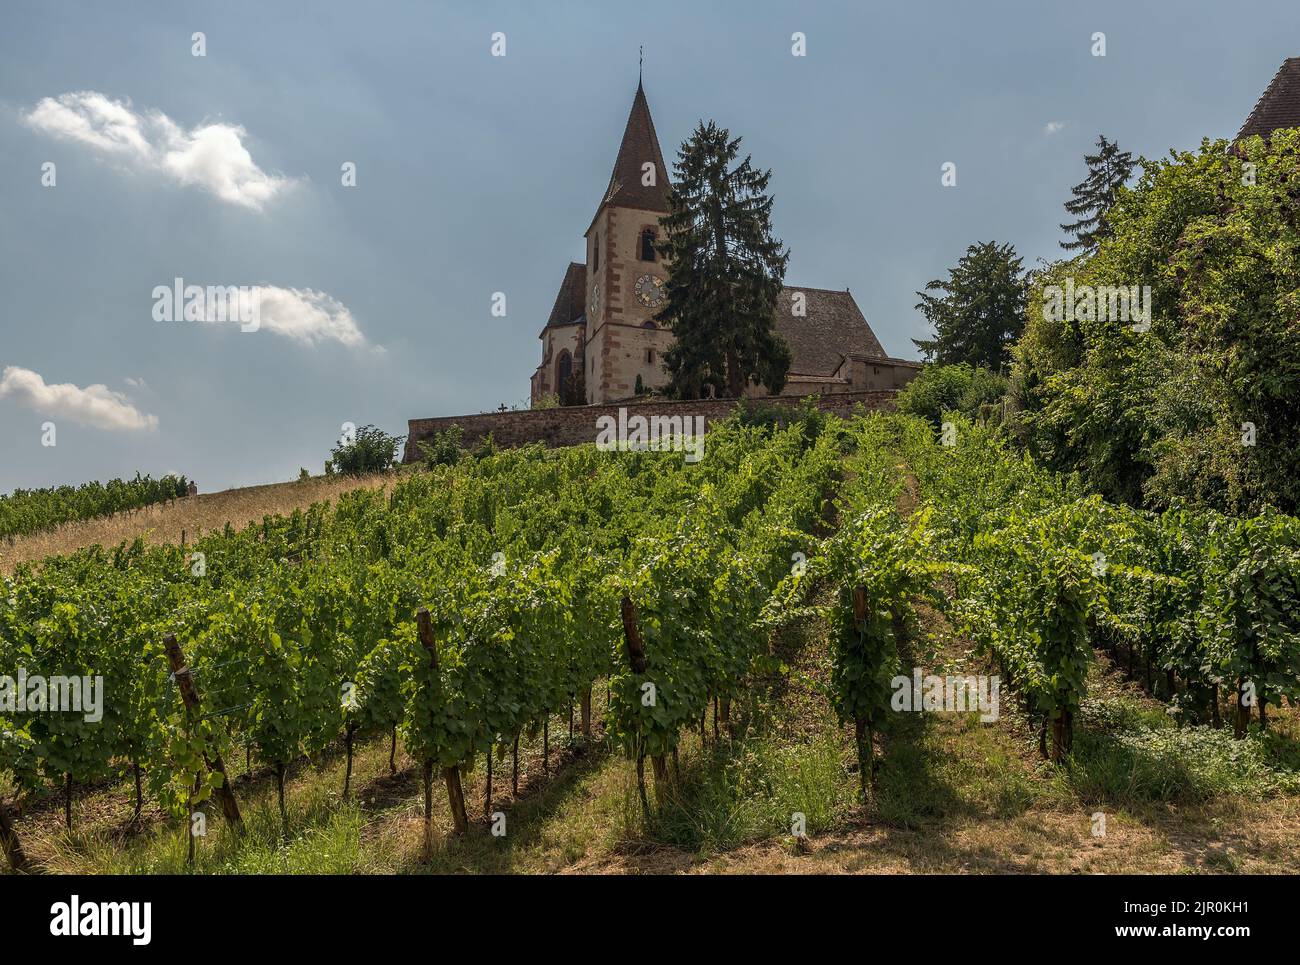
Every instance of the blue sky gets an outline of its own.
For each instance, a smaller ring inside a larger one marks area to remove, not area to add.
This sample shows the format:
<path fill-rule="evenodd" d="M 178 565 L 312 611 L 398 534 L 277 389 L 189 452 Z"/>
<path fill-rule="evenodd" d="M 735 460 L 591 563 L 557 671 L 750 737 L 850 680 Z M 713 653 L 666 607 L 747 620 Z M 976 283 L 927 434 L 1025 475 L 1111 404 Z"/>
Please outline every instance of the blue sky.
<path fill-rule="evenodd" d="M 344 421 L 403 432 L 408 418 L 479 411 L 524 401 L 540 349 L 536 336 L 605 187 L 637 80 L 637 45 L 645 45 L 645 86 L 666 158 L 702 117 L 728 127 L 772 176 L 775 230 L 792 250 L 787 284 L 850 289 L 889 353 L 915 358 L 911 338 L 926 334 L 913 294 L 979 240 L 1012 242 L 1028 263 L 1058 256 L 1063 204 L 1099 131 L 1147 158 L 1235 132 L 1283 59 L 1300 53 L 1300 4 L 1274 3 L 626 3 L 6 3 L 0 9 L 0 292 L 0 489 L 172 470 L 195 476 L 204 491 L 318 472 Z M 179 277 L 198 285 L 261 285 L 276 292 L 277 324 L 249 334 L 230 324 L 154 321 L 152 290 Z M 940 165 L 957 163 L 957 187 L 940 186 Z M 340 184 L 340 165 L 356 162 L 357 187 Z M 790 55 L 792 32 L 807 35 L 807 56 Z M 490 56 L 494 31 L 506 34 L 506 57 Z M 490 313 L 495 291 L 507 294 L 507 317 Z M 1106 57 L 1092 56 L 1092 34 L 1106 33 Z M 41 445 L 44 421 L 57 425 L 57 445 Z M 192 56 L 193 32 L 206 35 L 206 57 Z M 56 186 L 41 185 L 44 163 L 55 163 Z"/>

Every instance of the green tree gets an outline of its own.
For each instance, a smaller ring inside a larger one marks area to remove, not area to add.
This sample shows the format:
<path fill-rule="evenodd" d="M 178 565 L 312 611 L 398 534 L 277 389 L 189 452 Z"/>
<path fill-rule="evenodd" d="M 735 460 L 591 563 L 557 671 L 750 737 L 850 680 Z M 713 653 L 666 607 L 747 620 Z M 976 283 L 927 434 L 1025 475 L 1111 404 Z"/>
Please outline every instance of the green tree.
<path fill-rule="evenodd" d="M 1023 414 L 1023 431 L 1032 451 L 1054 468 L 1080 471 L 1089 487 L 1112 498 L 1162 507 L 1181 500 L 1231 513 L 1254 513 L 1269 505 L 1292 514 L 1300 504 L 1300 340 L 1294 335 L 1300 300 L 1300 234 L 1293 199 L 1300 191 L 1300 131 L 1288 130 L 1236 144 L 1221 140 L 1144 165 L 1139 182 L 1119 194 L 1095 253 L 1041 272 L 1031 293 L 1027 328 L 1017 348 L 1012 387 Z M 1071 278 L 1074 286 L 1149 286 L 1148 320 L 1141 325 L 1100 314 L 1072 312 L 1062 319 L 1045 310 L 1042 284 L 1062 285 Z"/>
<path fill-rule="evenodd" d="M 934 279 L 927 284 L 924 292 L 915 292 L 922 300 L 916 306 L 934 327 L 936 336 L 929 340 L 913 340 L 929 361 L 942 365 L 965 363 L 998 371 L 1008 359 L 1008 350 L 1023 328 L 1027 286 L 1027 276 L 1013 246 L 990 241 L 971 245 L 946 279 Z"/>
<path fill-rule="evenodd" d="M 776 301 L 781 290 L 789 254 L 772 234 L 770 216 L 773 199 L 766 193 L 771 173 L 754 170 L 749 155 L 736 164 L 740 140 L 711 122 L 701 123 L 681 148 L 668 200 L 669 212 L 662 221 L 667 239 L 657 246 L 669 265 L 665 304 L 655 318 L 675 332 L 675 343 L 663 356 L 670 379 L 667 393 L 678 398 L 700 398 L 710 386 L 716 395 L 738 398 L 750 382 L 761 384 L 773 395 L 781 391 L 790 365 L 790 351 L 774 328 Z"/>
<path fill-rule="evenodd" d="M 1061 229 L 1075 236 L 1073 240 L 1060 242 L 1066 251 L 1095 250 L 1098 244 L 1109 232 L 1105 217 L 1117 199 L 1119 189 L 1127 183 L 1135 166 L 1130 152 L 1121 152 L 1116 144 L 1101 134 L 1097 143 L 1098 153 L 1084 156 L 1089 170 L 1088 178 L 1072 188 L 1072 198 L 1065 203 L 1066 211 L 1079 219 L 1071 224 L 1060 224 Z"/>

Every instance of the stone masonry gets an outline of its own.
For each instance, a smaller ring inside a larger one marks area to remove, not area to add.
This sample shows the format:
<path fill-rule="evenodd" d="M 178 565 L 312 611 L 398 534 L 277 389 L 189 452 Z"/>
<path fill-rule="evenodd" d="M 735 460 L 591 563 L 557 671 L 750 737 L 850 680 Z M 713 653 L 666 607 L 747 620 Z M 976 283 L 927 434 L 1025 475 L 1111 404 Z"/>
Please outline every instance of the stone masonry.
<path fill-rule="evenodd" d="M 619 408 L 627 408 L 628 415 L 703 416 L 707 424 L 725 418 L 736 408 L 736 400 L 696 400 L 691 401 L 667 401 L 562 407 L 409 420 L 404 462 L 410 463 L 419 461 L 419 442 L 432 440 L 435 433 L 457 425 L 463 430 L 462 445 L 470 448 L 491 433 L 495 443 L 505 447 L 515 447 L 538 442 L 554 447 L 595 443 L 598 432 L 597 419 L 606 415 L 618 417 Z M 813 396 L 799 397 L 785 396 L 763 399 L 760 404 L 791 406 L 813 398 L 820 410 L 848 417 L 859 405 L 868 411 L 892 409 L 896 391 L 870 391 L 858 393 L 839 393 L 818 398 Z"/>

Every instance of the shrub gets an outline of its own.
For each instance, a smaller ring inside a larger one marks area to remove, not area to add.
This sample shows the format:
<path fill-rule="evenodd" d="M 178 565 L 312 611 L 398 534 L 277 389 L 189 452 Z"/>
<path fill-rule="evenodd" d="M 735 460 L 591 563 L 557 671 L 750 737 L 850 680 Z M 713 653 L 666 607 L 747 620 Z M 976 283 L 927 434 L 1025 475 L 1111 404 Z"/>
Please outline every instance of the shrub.
<path fill-rule="evenodd" d="M 444 465 L 456 465 L 462 457 L 461 443 L 463 431 L 460 425 L 452 425 L 446 429 L 435 432 L 432 443 L 420 441 L 419 449 L 424 466 L 428 468 Z"/>
<path fill-rule="evenodd" d="M 387 470 L 393 466 L 401 437 L 390 435 L 371 425 L 359 428 L 351 442 L 341 440 L 335 447 L 327 464 L 327 473 L 332 470 L 347 475 L 356 475 Z"/>
<path fill-rule="evenodd" d="M 944 412 L 958 412 L 973 420 L 986 413 L 987 408 L 1001 401 L 1007 390 L 1008 382 L 1006 378 L 990 370 L 963 364 L 928 366 L 902 390 L 897 399 L 897 411 L 925 418 L 937 427 L 941 424 Z"/>
<path fill-rule="evenodd" d="M 815 441 L 826 423 L 827 416 L 817 407 L 817 397 L 805 397 L 794 405 L 779 404 L 763 400 L 741 399 L 732 415 L 740 425 L 770 428 L 784 428 L 795 423 L 801 424 L 805 431 L 805 438 L 810 442 Z"/>

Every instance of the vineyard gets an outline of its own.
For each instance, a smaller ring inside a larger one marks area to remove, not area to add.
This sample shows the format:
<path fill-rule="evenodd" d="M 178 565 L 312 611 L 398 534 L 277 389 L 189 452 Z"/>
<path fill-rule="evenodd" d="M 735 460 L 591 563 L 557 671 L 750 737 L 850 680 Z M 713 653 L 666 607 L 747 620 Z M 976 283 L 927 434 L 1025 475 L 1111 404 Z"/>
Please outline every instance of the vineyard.
<path fill-rule="evenodd" d="M 1059 762 L 1070 750 L 1073 719 L 1086 692 L 1087 670 L 1096 649 L 1108 650 L 1184 723 L 1221 725 L 1221 700 L 1230 701 L 1235 736 L 1244 738 L 1252 712 L 1266 729 L 1268 707 L 1300 699 L 1300 520 L 1277 514 L 1244 519 L 1178 509 L 1154 514 L 1109 504 L 1009 453 L 990 431 L 965 426 L 962 445 L 949 449 L 934 446 L 927 434 L 912 432 L 902 449 L 935 513 L 939 557 L 954 564 L 953 614 L 985 655 L 996 661 L 1007 683 L 1025 697 L 1038 724 L 1044 753 Z"/>
<path fill-rule="evenodd" d="M 64 486 L 30 490 L 18 489 L 7 495 L 0 496 L 0 538 L 12 538 L 42 531 L 69 522 L 92 519 L 184 497 L 189 489 L 186 477 L 166 476 L 158 480 L 138 473 L 133 480 L 113 479 L 106 483 L 92 482 L 77 486 Z"/>
<path fill-rule="evenodd" d="M 77 787 L 129 787 L 137 824 L 147 800 L 164 810 L 193 862 L 209 815 L 238 834 L 245 821 L 230 773 L 257 760 L 270 774 L 283 839 L 295 834 L 286 800 L 301 769 L 339 754 L 342 803 L 355 798 L 353 757 L 361 747 L 384 746 L 393 771 L 398 742 L 419 773 L 422 860 L 429 861 L 458 838 L 494 835 L 505 815 L 494 801 L 518 798 L 521 748 L 539 744 L 549 770 L 555 727 L 568 716 L 568 747 L 626 761 L 643 830 L 682 810 L 697 777 L 682 758 L 688 747 L 727 756 L 729 794 L 773 796 L 772 778 L 734 777 L 746 757 L 735 749 L 781 711 L 780 688 L 798 676 L 774 641 L 809 625 L 825 627 L 811 661 L 827 669 L 809 691 L 840 724 L 852 753 L 832 766 L 853 788 L 853 800 L 819 827 L 892 807 L 902 763 L 897 681 L 918 667 L 918 614 L 933 614 L 969 645 L 969 664 L 1000 675 L 1012 719 L 1052 766 L 1068 773 L 1098 659 L 1119 666 L 1187 734 L 1214 731 L 1227 722 L 1255 765 L 1270 715 L 1287 721 L 1300 694 L 1300 522 L 1278 515 L 1242 519 L 1174 510 L 1159 516 L 1109 505 L 1013 453 L 992 429 L 959 423 L 954 445 L 942 445 L 930 424 L 912 417 L 837 418 L 805 415 L 782 428 L 729 420 L 710 431 L 705 459 L 689 464 L 679 453 L 527 448 L 465 459 L 244 529 L 210 533 L 187 546 L 93 548 L 18 568 L 0 596 L 0 675 L 103 682 L 101 714 L 24 712 L 0 699 L 0 759 L 15 803 L 0 802 L 0 836 L 14 870 L 41 870 L 24 843 L 24 812 L 58 799 L 67 832 L 77 824 Z M 1267 764 L 1268 794 L 1299 791 L 1292 733 Z M 434 811 L 445 806 L 452 835 L 436 834 Z M 466 781 L 482 781 L 482 820 Z"/>

